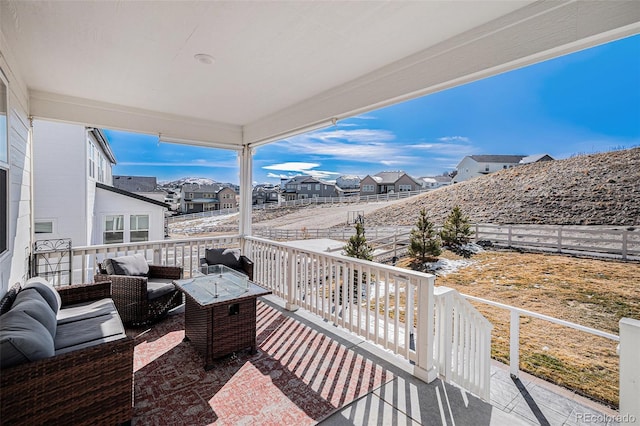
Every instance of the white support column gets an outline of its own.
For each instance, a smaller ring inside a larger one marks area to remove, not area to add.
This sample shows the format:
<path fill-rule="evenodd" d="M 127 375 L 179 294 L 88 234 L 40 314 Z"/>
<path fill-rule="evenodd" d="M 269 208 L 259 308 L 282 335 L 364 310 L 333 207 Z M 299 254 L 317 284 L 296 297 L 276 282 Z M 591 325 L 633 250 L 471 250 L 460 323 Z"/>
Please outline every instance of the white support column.
<path fill-rule="evenodd" d="M 509 360 L 510 368 L 510 375 L 514 377 L 519 377 L 519 341 L 520 315 L 518 311 L 511 310 L 510 315 L 510 362 Z"/>
<path fill-rule="evenodd" d="M 434 364 L 434 357 L 433 353 L 434 347 L 434 286 L 435 278 L 431 277 L 424 280 L 418 280 L 417 296 L 418 316 L 416 335 L 416 348 L 417 362 L 413 374 L 420 379 L 428 383 L 434 380 L 437 376 L 437 370 Z"/>
<path fill-rule="evenodd" d="M 253 149 L 245 145 L 242 150 L 238 153 L 240 166 L 240 202 L 239 209 L 240 213 L 239 222 L 239 233 L 242 239 L 243 251 L 244 253 L 244 237 L 251 236 L 252 214 L 252 161 Z"/>
<path fill-rule="evenodd" d="M 640 365 L 638 362 L 638 354 L 640 354 L 640 321 L 629 318 L 622 318 L 619 322 L 620 341 L 619 348 L 620 365 L 619 382 L 619 403 L 621 423 L 634 423 L 640 421 Z"/>

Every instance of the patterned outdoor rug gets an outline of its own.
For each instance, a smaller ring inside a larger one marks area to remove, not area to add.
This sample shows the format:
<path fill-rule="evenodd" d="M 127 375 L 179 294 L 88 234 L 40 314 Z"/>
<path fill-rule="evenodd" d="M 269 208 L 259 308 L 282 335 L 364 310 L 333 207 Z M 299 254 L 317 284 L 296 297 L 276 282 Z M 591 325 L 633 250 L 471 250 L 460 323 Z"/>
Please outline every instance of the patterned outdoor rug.
<path fill-rule="evenodd" d="M 220 359 L 212 370 L 204 371 L 202 358 L 188 342 L 184 342 L 184 314 L 172 315 L 136 337 L 134 368 L 135 400 L 133 425 L 201 425 L 213 423 L 223 425 L 303 425 L 314 424 L 339 408 L 393 379 L 393 375 L 381 366 L 269 306 L 259 301 L 257 329 L 258 354 L 252 355 L 245 351 Z"/>

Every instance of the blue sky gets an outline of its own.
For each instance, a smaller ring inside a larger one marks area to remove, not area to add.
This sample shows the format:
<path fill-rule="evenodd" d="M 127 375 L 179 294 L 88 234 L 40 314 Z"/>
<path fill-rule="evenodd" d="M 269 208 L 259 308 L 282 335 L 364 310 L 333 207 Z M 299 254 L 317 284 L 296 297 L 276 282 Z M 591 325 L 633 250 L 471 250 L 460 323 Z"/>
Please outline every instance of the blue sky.
<path fill-rule="evenodd" d="M 546 153 L 560 160 L 574 155 L 640 146 L 640 35 L 628 38 L 381 109 L 338 122 L 335 126 L 296 136 L 258 148 L 254 156 L 254 183 L 277 182 L 282 178 L 306 173 L 329 181 L 346 174 L 364 176 L 386 170 L 403 170 L 415 177 L 434 175 L 453 170 L 464 156 L 476 154 L 515 154 L 528 155 Z M 222 182 L 239 183 L 237 154 L 230 151 L 163 143 L 153 136 L 105 130 L 118 162 L 113 174 L 155 176 L 161 181 L 188 177 L 207 177 Z"/>

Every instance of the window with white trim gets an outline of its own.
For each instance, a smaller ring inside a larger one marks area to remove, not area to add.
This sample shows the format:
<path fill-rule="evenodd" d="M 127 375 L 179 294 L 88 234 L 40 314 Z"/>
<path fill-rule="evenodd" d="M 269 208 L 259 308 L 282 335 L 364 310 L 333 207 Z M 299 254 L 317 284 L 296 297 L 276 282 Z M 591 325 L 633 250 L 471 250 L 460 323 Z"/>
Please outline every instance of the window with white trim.
<path fill-rule="evenodd" d="M 94 178 L 95 178 L 95 172 L 96 168 L 95 163 L 95 154 L 96 150 L 95 146 L 92 141 L 89 140 L 88 157 L 88 171 L 89 177 Z"/>
<path fill-rule="evenodd" d="M 366 184 L 362 186 L 362 191 L 365 192 L 374 192 L 375 190 L 375 186 L 371 184 Z"/>
<path fill-rule="evenodd" d="M 140 242 L 149 240 L 149 215 L 130 215 L 130 242 Z"/>
<path fill-rule="evenodd" d="M 104 244 L 124 243 L 124 215 L 108 215 L 105 217 L 103 239 Z"/>
<path fill-rule="evenodd" d="M 408 184 L 402 184 L 398 186 L 398 190 L 402 192 L 407 191 L 411 191 L 412 189 L 412 185 Z"/>

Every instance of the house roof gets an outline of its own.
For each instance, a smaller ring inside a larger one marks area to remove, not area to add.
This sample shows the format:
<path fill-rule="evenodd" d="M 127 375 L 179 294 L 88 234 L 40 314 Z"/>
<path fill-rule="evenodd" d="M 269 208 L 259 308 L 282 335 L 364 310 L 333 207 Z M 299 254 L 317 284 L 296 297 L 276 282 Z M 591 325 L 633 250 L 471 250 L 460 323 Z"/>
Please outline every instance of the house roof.
<path fill-rule="evenodd" d="M 383 184 L 392 184 L 396 182 L 401 176 L 405 174 L 405 172 L 401 171 L 385 171 L 376 174 L 375 177 L 380 178 L 380 180 L 376 179 L 377 182 Z"/>
<path fill-rule="evenodd" d="M 167 192 L 158 188 L 156 177 L 135 176 L 113 175 L 113 186 L 119 189 L 131 192 Z"/>
<path fill-rule="evenodd" d="M 520 160 L 520 164 L 525 164 L 534 163 L 541 160 L 545 159 L 549 160 L 553 160 L 553 159 L 550 155 L 546 154 L 536 154 L 534 155 L 530 155 L 525 157 Z"/>
<path fill-rule="evenodd" d="M 103 189 L 115 193 L 142 201 L 160 206 L 169 209 L 170 205 L 135 193 L 130 192 L 97 182 L 96 183 L 96 188 Z"/>
<path fill-rule="evenodd" d="M 640 11 L 635 1 L 597 2 L 543 2 L 531 0 L 464 2 L 401 1 L 393 2 L 293 2 L 131 1 L 67 2 L 52 0 L 20 1 L 0 1 L 0 22 L 3 58 L 10 58 L 29 99 L 22 100 L 33 117 L 160 135 L 162 140 L 240 149 L 327 126 L 338 120 L 403 101 L 637 33 L 640 27 Z"/>
<path fill-rule="evenodd" d="M 384 171 L 371 176 L 379 184 L 395 184 L 402 176 L 406 175 L 417 184 L 422 184 L 414 178 L 407 174 L 403 171 Z"/>
<path fill-rule="evenodd" d="M 470 158 L 479 163 L 506 163 L 517 164 L 526 156 L 522 155 L 471 155 Z"/>
<path fill-rule="evenodd" d="M 209 185 L 200 184 L 196 183 L 190 183 L 182 185 L 182 192 L 187 192 L 216 193 L 221 190 L 221 186 L 217 184 Z"/>

